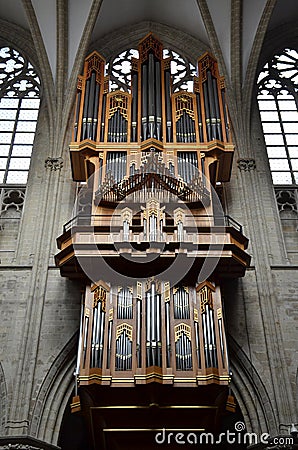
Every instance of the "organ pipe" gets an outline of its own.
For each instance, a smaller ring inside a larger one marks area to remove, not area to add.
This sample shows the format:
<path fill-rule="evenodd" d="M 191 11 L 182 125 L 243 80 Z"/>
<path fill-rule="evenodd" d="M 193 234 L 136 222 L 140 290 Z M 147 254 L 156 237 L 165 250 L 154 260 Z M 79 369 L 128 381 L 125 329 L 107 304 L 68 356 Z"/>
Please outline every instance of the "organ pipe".
<path fill-rule="evenodd" d="M 81 303 L 81 312 L 80 321 L 79 340 L 78 346 L 77 361 L 75 373 L 76 377 L 79 374 L 80 370 L 81 354 L 82 350 L 83 338 L 82 331 L 83 333 L 84 314 L 84 298 L 82 294 Z"/>
<path fill-rule="evenodd" d="M 171 75 L 169 70 L 165 70 L 165 94 L 166 114 L 166 120 L 167 138 L 167 142 L 172 142 L 172 121 L 171 100 Z"/>
<path fill-rule="evenodd" d="M 87 350 L 88 340 L 89 321 L 89 316 L 85 316 L 85 323 L 84 332 L 83 349 L 83 367 L 85 367 L 86 363 Z"/>
<path fill-rule="evenodd" d="M 170 303 L 168 300 L 165 304 L 165 315 L 166 335 L 166 366 L 169 367 L 171 366 L 170 360 L 171 361 L 170 355 L 171 355 L 170 327 Z"/>
<path fill-rule="evenodd" d="M 78 90 L 77 96 L 76 111 L 75 119 L 74 130 L 74 141 L 77 141 L 78 134 L 78 130 L 79 116 L 80 112 L 81 94 L 81 90 Z"/>
<path fill-rule="evenodd" d="M 196 350 L 198 366 L 199 370 L 201 367 L 201 363 L 200 348 L 199 331 L 199 325 L 197 319 L 194 324 L 195 330 L 196 346 Z"/>
<path fill-rule="evenodd" d="M 141 343 L 142 343 L 141 339 L 142 329 L 142 301 L 138 298 L 136 305 L 137 326 L 137 343 L 136 341 L 137 347 L 137 368 L 141 367 L 142 361 L 142 353 L 141 351 L 142 347 Z"/>
<path fill-rule="evenodd" d="M 132 129 L 132 139 L 131 137 L 132 142 L 136 142 L 137 140 L 137 112 L 138 114 L 137 106 L 138 86 L 138 73 L 134 71 L 133 70 L 132 79 L 132 123 L 131 121 Z"/>
<path fill-rule="evenodd" d="M 204 141 L 203 132 L 202 114 L 201 109 L 201 100 L 200 95 L 198 92 L 196 96 L 197 101 L 197 105 L 198 123 L 199 137 L 199 141 L 202 142 Z"/>
<path fill-rule="evenodd" d="M 221 92 L 222 98 L 223 109 L 224 119 L 225 126 L 226 138 L 228 142 L 230 140 L 229 131 L 229 125 L 227 111 L 226 103 L 225 98 L 225 92 L 223 88 Z"/>
<path fill-rule="evenodd" d="M 147 367 L 154 365 L 161 366 L 161 323 L 160 316 L 161 312 L 160 295 L 156 293 L 156 289 L 154 283 L 152 283 L 151 288 L 146 295 L 146 361 Z"/>
<path fill-rule="evenodd" d="M 161 98 L 161 66 L 159 61 L 156 61 L 155 68 L 155 92 L 156 114 L 156 138 L 157 140 L 161 140 L 162 136 L 162 123 Z"/>
<path fill-rule="evenodd" d="M 148 66 L 145 62 L 142 67 L 142 136 L 143 140 L 146 140 L 148 136 L 147 130 L 148 124 L 148 93 L 147 89 L 148 79 Z"/>

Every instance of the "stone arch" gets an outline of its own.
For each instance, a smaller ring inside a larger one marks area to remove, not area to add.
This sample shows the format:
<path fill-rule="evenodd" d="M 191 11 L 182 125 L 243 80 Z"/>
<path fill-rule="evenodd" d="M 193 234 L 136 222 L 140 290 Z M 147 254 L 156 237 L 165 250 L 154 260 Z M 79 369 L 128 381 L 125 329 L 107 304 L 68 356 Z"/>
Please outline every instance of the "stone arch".
<path fill-rule="evenodd" d="M 33 40 L 31 36 L 30 32 L 14 24 L 3 19 L 0 19 L 0 45 L 10 45 L 20 52 L 25 53 L 28 58 L 38 72 L 40 72 L 40 69 L 37 55 Z"/>
<path fill-rule="evenodd" d="M 32 418 L 30 430 L 31 435 L 41 440 L 55 444 L 57 443 L 61 424 L 64 412 L 74 387 L 74 379 L 73 375 L 74 371 L 77 349 L 78 333 L 75 333 L 62 350 L 54 361 L 41 385 L 35 402 L 35 406 L 32 414 Z"/>
<path fill-rule="evenodd" d="M 7 400 L 6 402 L 7 396 L 7 390 L 3 368 L 1 362 L 0 363 L 0 434 L 4 435 L 4 431 L 6 420 L 6 410 Z"/>
<path fill-rule="evenodd" d="M 232 388 L 245 420 L 248 431 L 259 434 L 267 432 L 275 435 L 278 430 L 278 425 L 270 397 L 258 373 L 248 357 L 233 337 L 229 335 L 229 348 L 232 376 Z"/>
<path fill-rule="evenodd" d="M 200 55 L 209 49 L 208 45 L 182 30 L 156 22 L 150 21 L 143 21 L 138 23 L 120 28 L 111 33 L 105 35 L 92 43 L 88 50 L 91 51 L 96 50 L 106 58 L 113 56 L 130 47 L 137 44 L 144 36 L 150 32 L 154 34 L 161 40 L 165 47 L 169 46 L 173 50 L 184 55 L 191 61 L 195 63 Z"/>

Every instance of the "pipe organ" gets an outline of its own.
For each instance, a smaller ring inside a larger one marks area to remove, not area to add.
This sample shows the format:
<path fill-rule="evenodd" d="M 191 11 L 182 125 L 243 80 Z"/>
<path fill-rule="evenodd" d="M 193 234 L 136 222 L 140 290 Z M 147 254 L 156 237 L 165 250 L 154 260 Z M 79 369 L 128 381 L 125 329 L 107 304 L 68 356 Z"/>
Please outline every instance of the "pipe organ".
<path fill-rule="evenodd" d="M 58 239 L 59 252 L 55 258 L 62 275 L 72 279 L 80 279 L 84 287 L 76 376 L 76 391 L 80 396 L 82 409 L 89 410 L 92 423 L 108 422 L 107 428 L 119 431 L 121 422 L 116 413 L 110 417 L 104 408 L 121 408 L 144 429 L 150 417 L 151 428 L 174 427 L 176 418 L 171 414 L 162 414 L 163 408 L 184 408 L 184 425 L 194 426 L 196 420 L 205 429 L 216 428 L 227 398 L 230 375 L 222 293 L 223 280 L 243 276 L 250 260 L 246 250 L 248 240 L 243 236 L 241 225 L 225 214 L 217 193 L 223 182 L 229 182 L 233 153 L 226 101 L 224 78 L 220 77 L 215 59 L 208 52 L 199 58 L 197 74 L 187 81 L 193 85 L 193 90 L 181 89 L 182 79 L 175 88 L 175 64 L 158 39 L 150 33 L 141 42 L 125 66 L 126 79 L 113 80 L 112 89 L 109 74 L 105 76 L 105 59 L 95 51 L 86 58 L 83 75 L 78 79 L 74 124 L 70 153 L 74 181 L 82 182 L 75 216 L 65 225 L 63 233 Z M 159 409 L 155 420 L 150 409 L 152 403 Z M 95 442 L 104 431 L 100 425 L 95 433 Z M 137 407 L 143 408 L 145 412 L 136 417 Z M 86 400 L 87 391 L 92 396 L 92 402 Z M 191 411 L 198 406 L 196 419 Z M 118 58 L 118 72 L 122 59 Z"/>

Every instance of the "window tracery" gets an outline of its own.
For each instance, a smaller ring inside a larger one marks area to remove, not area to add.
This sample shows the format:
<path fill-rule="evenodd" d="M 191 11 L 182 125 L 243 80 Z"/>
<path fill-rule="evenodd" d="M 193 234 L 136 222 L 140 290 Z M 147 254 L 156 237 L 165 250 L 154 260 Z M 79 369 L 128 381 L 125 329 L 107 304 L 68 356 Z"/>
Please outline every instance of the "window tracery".
<path fill-rule="evenodd" d="M 258 102 L 267 151 L 273 182 L 276 185 L 294 185 L 298 184 L 298 52 L 293 49 L 285 48 L 282 52 L 276 55 L 265 65 L 258 78 Z"/>
<path fill-rule="evenodd" d="M 13 48 L 7 46 L 0 48 L 0 184 L 18 184 L 22 185 L 26 184 L 27 180 L 40 103 L 40 80 L 34 68 L 24 55 Z"/>
<path fill-rule="evenodd" d="M 109 77 L 110 89 L 111 91 L 120 90 L 127 92 L 131 92 L 131 71 L 133 60 L 133 58 L 139 58 L 139 53 L 137 49 L 132 48 L 122 52 L 110 60 L 106 65 L 106 73 Z M 197 75 L 196 67 L 183 56 L 169 49 L 163 49 L 163 55 L 164 59 L 170 58 L 170 69 L 173 76 L 173 92 L 176 92 L 180 90 L 184 90 L 192 92 L 193 84 L 193 77 Z"/>

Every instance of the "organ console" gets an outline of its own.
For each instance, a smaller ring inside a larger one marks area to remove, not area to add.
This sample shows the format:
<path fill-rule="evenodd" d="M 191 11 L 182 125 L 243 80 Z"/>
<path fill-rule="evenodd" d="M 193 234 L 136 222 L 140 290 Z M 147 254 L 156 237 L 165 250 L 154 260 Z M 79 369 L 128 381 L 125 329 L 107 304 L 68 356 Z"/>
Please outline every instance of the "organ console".
<path fill-rule="evenodd" d="M 167 56 L 160 41 L 150 33 L 139 43 L 138 56 L 130 57 L 130 84 L 120 81 L 116 90 L 110 90 L 111 80 L 105 73 L 105 59 L 95 51 L 86 58 L 83 75 L 78 79 L 74 126 L 70 152 L 74 180 L 81 183 L 74 217 L 64 227 L 63 233 L 58 239 L 59 252 L 55 259 L 62 275 L 72 279 L 80 279 L 84 287 L 76 375 L 76 389 L 80 394 L 82 410 L 89 412 L 94 429 L 95 448 L 106 434 L 112 442 L 119 431 L 130 433 L 178 426 L 170 408 L 183 408 L 183 426 L 207 429 L 216 427 L 227 399 L 230 380 L 228 352 L 221 287 L 223 280 L 243 276 L 250 260 L 246 250 L 248 242 L 237 222 L 224 214 L 217 188 L 230 179 L 233 151 L 227 108 L 224 78 L 219 75 L 217 62 L 208 52 L 199 58 L 197 75 L 192 78 L 193 91 L 174 87 L 175 72 L 172 58 Z M 120 407 L 130 420 L 118 413 Z M 152 414 L 152 404 L 156 405 L 157 414 Z M 74 410 L 80 409 L 77 400 L 73 405 Z M 131 437 L 130 448 L 136 445 Z"/>

